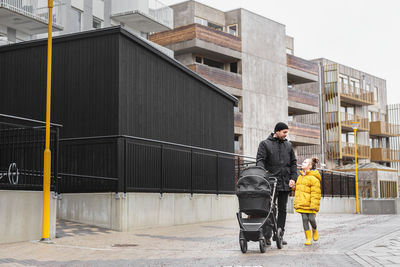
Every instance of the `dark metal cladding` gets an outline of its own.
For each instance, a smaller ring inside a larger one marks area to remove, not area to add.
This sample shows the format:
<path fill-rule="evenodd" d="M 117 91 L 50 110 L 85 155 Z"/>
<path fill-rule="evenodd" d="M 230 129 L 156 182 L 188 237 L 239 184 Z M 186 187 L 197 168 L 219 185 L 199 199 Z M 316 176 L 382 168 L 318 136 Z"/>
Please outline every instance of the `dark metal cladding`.
<path fill-rule="evenodd" d="M 233 153 L 234 124 L 233 107 L 236 99 L 137 37 L 118 27 L 56 37 L 53 41 L 52 76 L 52 100 L 51 121 L 64 125 L 60 131 L 59 172 L 61 176 L 61 191 L 68 192 L 120 191 L 125 190 L 199 192 L 233 191 L 234 164 L 232 157 L 182 148 L 154 143 L 135 141 L 121 137 L 123 135 L 140 137 Z M 0 47 L 0 113 L 44 121 L 45 116 L 47 47 L 46 40 L 39 40 Z M 115 136 L 115 138 L 77 139 L 77 137 Z M 85 189 L 89 183 L 92 190 Z"/>

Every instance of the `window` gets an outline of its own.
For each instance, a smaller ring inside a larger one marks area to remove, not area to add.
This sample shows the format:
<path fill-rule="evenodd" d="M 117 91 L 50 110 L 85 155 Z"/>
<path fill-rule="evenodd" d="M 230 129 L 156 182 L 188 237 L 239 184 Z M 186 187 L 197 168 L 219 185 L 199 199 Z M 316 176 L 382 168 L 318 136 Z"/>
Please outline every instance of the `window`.
<path fill-rule="evenodd" d="M 239 137 L 240 136 L 236 135 L 234 137 L 234 146 L 235 152 L 239 152 L 240 148 L 239 141 Z"/>
<path fill-rule="evenodd" d="M 223 31 L 223 26 L 209 22 L 208 23 L 208 27 L 214 28 L 214 29 L 218 30 Z"/>
<path fill-rule="evenodd" d="M 354 134 L 353 132 L 349 132 L 348 134 L 347 132 L 347 139 L 349 143 L 354 144 L 355 143 Z"/>
<path fill-rule="evenodd" d="M 378 94 L 379 90 L 378 92 L 378 87 L 374 86 L 374 92 L 373 90 L 374 96 L 374 102 L 378 102 Z"/>
<path fill-rule="evenodd" d="M 73 32 L 77 32 L 81 31 L 81 17 L 82 13 L 81 11 L 77 9 L 72 7 L 70 15 L 71 15 L 71 19 L 70 24 L 72 33 Z"/>
<path fill-rule="evenodd" d="M 370 89 L 370 84 L 367 84 L 366 87 L 366 91 L 368 91 L 369 93 Z"/>
<path fill-rule="evenodd" d="M 201 25 L 208 26 L 208 21 L 204 19 L 197 17 L 195 17 L 194 20 L 194 22 Z"/>
<path fill-rule="evenodd" d="M 203 61 L 204 59 L 203 63 L 208 66 L 217 68 L 224 69 L 224 63 L 222 63 L 217 61 L 211 60 L 213 59 L 204 58 Z"/>
<path fill-rule="evenodd" d="M 93 16 L 93 23 L 92 27 L 95 29 L 99 29 L 102 28 L 102 20 Z"/>
<path fill-rule="evenodd" d="M 352 89 L 352 92 L 358 94 L 360 93 L 359 86 L 360 88 L 360 83 L 358 79 L 355 79 L 351 78 L 350 81 Z"/>
<path fill-rule="evenodd" d="M 230 63 L 230 72 L 237 73 L 238 73 L 237 66 L 238 68 L 238 66 L 237 62 L 232 62 L 234 63 Z"/>
<path fill-rule="evenodd" d="M 195 62 L 198 63 L 203 63 L 202 58 L 203 57 L 196 56 L 195 58 Z"/>
<path fill-rule="evenodd" d="M 293 50 L 289 48 L 286 48 L 286 53 L 292 55 L 293 55 Z"/>
<path fill-rule="evenodd" d="M 238 28 L 237 24 L 233 24 L 235 25 L 231 25 L 227 26 L 227 31 L 230 35 L 231 34 L 235 36 L 238 36 Z"/>
<path fill-rule="evenodd" d="M 233 95 L 238 99 L 238 103 L 234 105 L 234 112 L 242 112 L 242 98 L 239 96 Z"/>

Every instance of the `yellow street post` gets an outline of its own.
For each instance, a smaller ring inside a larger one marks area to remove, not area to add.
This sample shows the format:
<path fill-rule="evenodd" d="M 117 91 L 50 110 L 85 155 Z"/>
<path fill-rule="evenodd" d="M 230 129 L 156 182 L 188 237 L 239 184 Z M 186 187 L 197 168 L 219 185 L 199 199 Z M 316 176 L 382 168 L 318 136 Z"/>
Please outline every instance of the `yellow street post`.
<path fill-rule="evenodd" d="M 361 122 L 352 122 L 352 127 L 354 131 L 355 149 L 355 181 L 356 199 L 356 212 L 358 215 L 359 211 L 359 201 L 358 184 L 358 176 L 357 159 L 357 130 L 360 123 Z"/>
<path fill-rule="evenodd" d="M 46 109 L 46 122 L 45 143 L 44 160 L 43 183 L 43 206 L 42 229 L 42 241 L 46 241 L 50 240 L 49 235 L 50 213 L 50 190 L 51 168 L 51 162 L 50 139 L 50 118 L 51 96 L 51 72 L 52 50 L 52 16 L 53 0 L 48 0 L 48 7 L 49 11 L 48 20 L 48 44 L 47 67 L 47 86 Z"/>

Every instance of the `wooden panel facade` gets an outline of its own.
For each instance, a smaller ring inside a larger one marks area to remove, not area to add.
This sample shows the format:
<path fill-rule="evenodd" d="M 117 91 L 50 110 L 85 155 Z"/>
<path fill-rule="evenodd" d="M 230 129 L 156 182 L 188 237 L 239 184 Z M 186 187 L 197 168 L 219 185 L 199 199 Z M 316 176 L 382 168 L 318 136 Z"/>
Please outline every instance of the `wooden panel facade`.
<path fill-rule="evenodd" d="M 289 54 L 287 54 L 287 66 L 292 68 L 295 69 L 306 72 L 316 75 L 318 75 L 318 64 Z"/>
<path fill-rule="evenodd" d="M 176 28 L 172 30 L 162 32 L 153 34 L 149 36 L 149 40 L 163 46 L 166 46 L 177 43 L 195 39 L 198 39 L 215 44 L 219 46 L 231 49 L 237 51 L 242 51 L 241 38 L 206 26 L 197 24 L 191 24 Z"/>
<path fill-rule="evenodd" d="M 370 136 L 375 137 L 396 137 L 400 136 L 400 125 L 396 125 L 388 122 L 380 121 L 373 121 L 375 122 L 370 122 Z"/>
<path fill-rule="evenodd" d="M 191 64 L 193 65 L 188 65 L 188 69 L 189 68 L 211 82 L 217 84 L 219 84 L 235 88 L 242 89 L 242 77 L 240 74 L 234 73 L 220 69 L 207 66 L 208 65 L 196 64 Z"/>
<path fill-rule="evenodd" d="M 320 139 L 320 130 L 319 126 L 311 125 L 300 123 L 295 122 L 291 121 L 288 125 L 290 130 L 290 135 L 294 135 L 307 137 L 311 138 Z"/>
<path fill-rule="evenodd" d="M 288 88 L 288 100 L 291 101 L 304 104 L 309 105 L 316 107 L 319 107 L 319 99 L 318 95 L 305 92 L 291 88 Z"/>

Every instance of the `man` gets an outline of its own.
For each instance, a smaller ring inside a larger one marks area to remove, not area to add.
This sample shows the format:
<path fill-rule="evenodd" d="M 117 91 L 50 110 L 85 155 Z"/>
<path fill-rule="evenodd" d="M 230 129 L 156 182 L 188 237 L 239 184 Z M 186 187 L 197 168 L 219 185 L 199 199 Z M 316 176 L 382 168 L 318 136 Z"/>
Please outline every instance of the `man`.
<path fill-rule="evenodd" d="M 273 133 L 265 140 L 260 143 L 259 146 L 256 158 L 257 166 L 262 166 L 269 172 L 270 176 L 277 178 L 277 189 L 276 196 L 278 204 L 278 214 L 277 225 L 284 233 L 287 210 L 287 205 L 288 197 L 292 187 L 294 188 L 297 177 L 297 164 L 293 148 L 290 142 L 286 138 L 290 128 L 283 122 L 276 123 L 276 125 Z M 271 244 L 271 242 L 268 238 L 267 244 Z M 282 244 L 286 245 L 287 241 L 283 241 Z M 269 233 L 269 238 L 271 237 L 271 233 Z"/>

